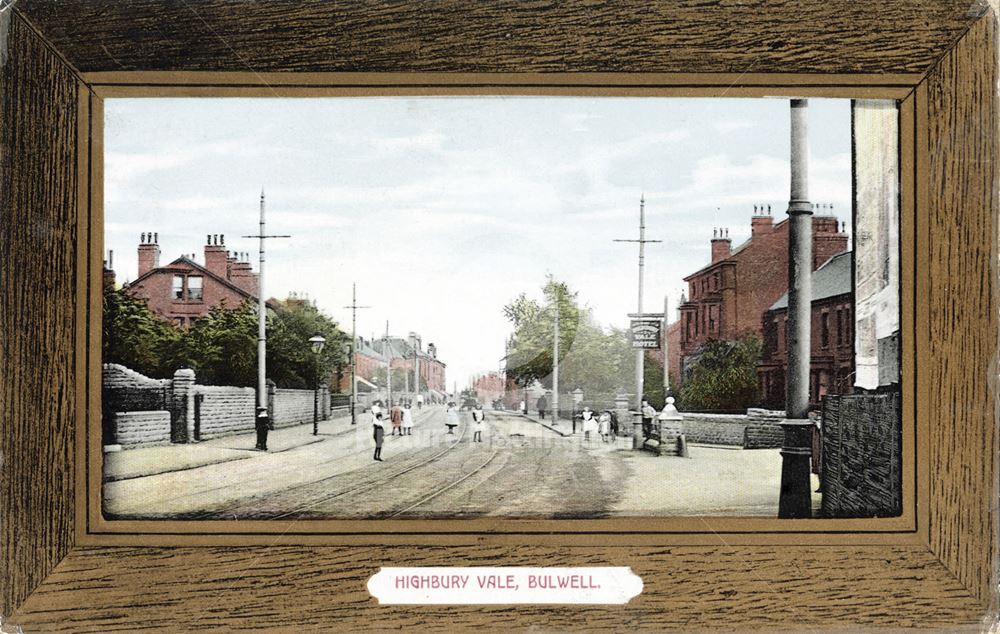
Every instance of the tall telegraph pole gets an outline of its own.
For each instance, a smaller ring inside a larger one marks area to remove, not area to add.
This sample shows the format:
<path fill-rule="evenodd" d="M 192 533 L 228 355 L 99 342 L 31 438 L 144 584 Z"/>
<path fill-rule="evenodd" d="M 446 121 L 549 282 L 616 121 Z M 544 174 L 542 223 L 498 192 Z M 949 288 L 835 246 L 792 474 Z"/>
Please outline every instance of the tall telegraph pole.
<path fill-rule="evenodd" d="M 560 326 L 560 295 L 556 286 L 553 354 L 553 393 L 552 406 L 553 418 L 552 416 L 553 425 L 557 425 L 559 412 L 559 387 L 558 383 L 559 377 L 559 348 Z"/>
<path fill-rule="evenodd" d="M 639 247 L 638 266 L 638 307 L 637 311 L 640 317 L 643 313 L 643 288 L 645 248 L 645 243 L 659 243 L 663 240 L 653 240 L 645 238 L 644 196 L 640 196 L 640 205 L 639 239 L 615 239 L 614 242 L 638 243 Z M 644 364 L 645 349 L 637 349 L 635 353 L 636 357 L 635 377 L 636 387 L 636 410 L 641 409 L 643 386 Z"/>
<path fill-rule="evenodd" d="M 265 239 L 282 238 L 290 238 L 290 235 L 267 235 L 265 228 L 265 195 L 262 187 L 260 199 L 259 218 L 259 235 L 242 236 L 246 238 L 259 238 L 259 244 L 258 307 L 258 378 L 257 401 L 257 414 L 256 423 L 258 431 L 258 449 L 266 449 L 267 430 L 270 425 L 267 412 L 266 357 L 266 305 L 265 282 Z"/>
<path fill-rule="evenodd" d="M 371 308 L 368 306 L 359 306 L 356 302 L 356 283 L 352 283 L 352 305 L 343 307 L 352 309 L 352 332 L 351 355 L 351 394 L 350 409 L 352 425 L 356 424 L 357 382 L 356 371 L 357 351 L 356 314 L 358 309 Z"/>

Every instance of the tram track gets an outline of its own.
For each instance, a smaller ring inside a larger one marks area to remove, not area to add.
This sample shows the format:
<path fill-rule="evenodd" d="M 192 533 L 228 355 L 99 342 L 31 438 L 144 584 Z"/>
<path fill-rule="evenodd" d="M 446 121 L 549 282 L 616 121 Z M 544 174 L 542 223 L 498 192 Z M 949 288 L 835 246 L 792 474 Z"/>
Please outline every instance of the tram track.
<path fill-rule="evenodd" d="M 210 519 L 231 515 L 234 511 L 247 506 L 249 502 L 244 498 L 228 505 L 200 511 L 175 513 L 171 514 L 172 518 L 197 520 Z M 254 498 L 259 501 L 278 496 L 339 478 L 351 477 L 352 471 L 335 473 L 317 480 L 311 480 L 291 485 L 273 493 Z M 217 486 L 201 489 L 194 493 L 189 492 L 162 500 L 161 503 L 175 501 L 193 495 L 209 495 L 240 488 L 246 485 L 242 482 L 230 482 Z M 356 450 L 339 453 L 327 458 L 311 463 L 311 467 L 315 468 L 344 460 L 362 453 L 370 453 L 371 448 L 367 446 Z M 290 467 L 281 467 L 269 473 L 269 478 L 279 478 L 286 474 L 294 472 L 302 467 L 292 466 Z M 416 422 L 423 422 L 432 417 L 437 410 L 428 409 Z M 397 438 L 393 435 L 387 435 L 386 440 Z"/>

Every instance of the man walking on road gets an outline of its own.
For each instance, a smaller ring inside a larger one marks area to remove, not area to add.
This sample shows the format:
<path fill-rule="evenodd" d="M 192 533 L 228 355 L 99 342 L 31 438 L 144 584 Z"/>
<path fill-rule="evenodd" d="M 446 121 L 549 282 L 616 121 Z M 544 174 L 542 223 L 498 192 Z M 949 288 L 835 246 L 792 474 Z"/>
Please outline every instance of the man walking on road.
<path fill-rule="evenodd" d="M 539 418 L 544 420 L 545 416 L 545 412 L 547 408 L 547 400 L 544 394 L 539 397 L 536 406 L 539 413 Z"/>

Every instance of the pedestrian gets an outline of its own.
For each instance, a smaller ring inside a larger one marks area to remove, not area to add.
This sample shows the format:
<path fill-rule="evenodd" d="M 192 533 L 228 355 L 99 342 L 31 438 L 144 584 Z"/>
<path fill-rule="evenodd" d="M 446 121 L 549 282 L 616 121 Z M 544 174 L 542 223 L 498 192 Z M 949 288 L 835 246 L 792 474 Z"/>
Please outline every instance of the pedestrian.
<path fill-rule="evenodd" d="M 619 422 L 617 412 L 612 410 L 610 413 L 610 428 L 612 439 L 616 441 L 617 437 L 619 434 Z"/>
<path fill-rule="evenodd" d="M 484 426 L 484 421 L 485 415 L 481 405 L 477 402 L 472 411 L 473 427 L 474 431 L 473 438 L 473 442 L 482 442 L 482 433 Z"/>
<path fill-rule="evenodd" d="M 652 434 L 653 420 L 657 415 L 656 410 L 649 403 L 645 396 L 642 400 L 642 405 L 641 409 L 643 436 L 648 439 Z"/>
<path fill-rule="evenodd" d="M 267 440 L 269 429 L 269 421 L 267 408 L 258 408 L 255 422 L 256 440 L 256 449 L 262 451 L 267 451 Z"/>
<path fill-rule="evenodd" d="M 422 394 L 418 394 L 416 398 L 417 406 L 418 410 L 422 409 L 422 408 L 424 401 L 424 397 Z"/>
<path fill-rule="evenodd" d="M 402 410 L 397 402 L 390 408 L 390 419 L 392 426 L 392 435 L 395 435 L 398 430 L 402 436 L 401 423 L 402 425 Z"/>
<path fill-rule="evenodd" d="M 410 403 L 407 403 L 402 412 L 402 431 L 403 435 L 412 435 L 413 421 L 413 415 Z"/>
<path fill-rule="evenodd" d="M 539 397 L 536 404 L 536 407 L 539 413 L 539 419 L 545 419 L 545 412 L 547 408 L 547 400 L 544 394 Z"/>
<path fill-rule="evenodd" d="M 453 435 L 454 433 L 453 429 L 460 424 L 458 412 L 454 402 L 449 402 L 447 406 L 446 423 L 448 429 L 447 433 Z"/>
<path fill-rule="evenodd" d="M 522 399 L 519 404 L 518 411 L 525 414 L 527 413 L 526 405 L 524 400 Z"/>
<path fill-rule="evenodd" d="M 597 421 L 593 418 L 593 413 L 589 406 L 585 406 L 581 414 L 582 422 L 582 430 L 584 433 L 585 440 L 589 441 L 591 437 L 591 432 L 597 432 Z"/>
<path fill-rule="evenodd" d="M 375 405 L 371 408 L 373 429 L 373 437 L 375 442 L 374 461 L 382 461 L 381 454 L 381 450 L 384 438 L 383 414 L 380 406 Z"/>
<path fill-rule="evenodd" d="M 604 410 L 600 415 L 598 419 L 598 430 L 603 442 L 608 442 L 611 429 L 611 412 L 608 410 Z"/>

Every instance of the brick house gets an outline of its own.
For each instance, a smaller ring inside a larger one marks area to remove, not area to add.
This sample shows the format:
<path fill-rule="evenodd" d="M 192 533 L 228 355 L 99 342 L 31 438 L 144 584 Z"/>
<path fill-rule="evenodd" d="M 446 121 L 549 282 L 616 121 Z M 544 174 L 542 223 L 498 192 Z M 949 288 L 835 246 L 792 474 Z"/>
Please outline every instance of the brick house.
<path fill-rule="evenodd" d="M 182 328 L 189 327 L 195 319 L 206 316 L 215 306 L 239 307 L 245 301 L 257 302 L 258 276 L 253 270 L 246 254 L 237 255 L 226 250 L 223 235 L 209 235 L 204 250 L 204 265 L 198 264 L 193 256 L 183 255 L 164 266 L 160 266 L 160 250 L 156 233 L 143 233 L 138 248 L 138 277 L 123 287 L 135 296 L 144 298 L 152 312 Z"/>
<path fill-rule="evenodd" d="M 759 205 L 751 219 L 751 237 L 733 250 L 727 229 L 717 229 L 711 241 L 711 263 L 683 279 L 688 283 L 688 296 L 680 305 L 679 346 L 679 380 L 683 383 L 684 367 L 688 358 L 703 344 L 711 340 L 733 340 L 748 334 L 761 335 L 761 316 L 787 291 L 789 224 L 787 219 L 775 224 L 769 208 Z M 847 248 L 847 236 L 836 216 L 824 215 L 827 205 L 819 206 L 813 220 L 813 271 Z"/>
<path fill-rule="evenodd" d="M 475 391 L 478 402 L 488 407 L 494 402 L 503 398 L 505 393 L 505 381 L 503 376 L 496 372 L 489 372 L 476 376 L 473 381 L 472 388 Z"/>
<path fill-rule="evenodd" d="M 445 373 L 446 365 L 437 358 L 436 347 L 432 342 L 424 350 L 419 335 L 411 333 L 412 340 L 399 337 L 389 337 L 388 343 L 383 339 L 366 340 L 359 337 L 356 343 L 357 357 L 356 375 L 360 379 L 359 384 L 366 383 L 371 386 L 378 370 L 385 368 L 387 357 L 391 369 L 406 369 L 412 373 L 414 364 L 414 352 L 416 348 L 419 359 L 420 375 L 428 390 L 445 393 Z M 341 382 L 340 390 L 345 393 L 350 391 L 350 378 L 348 374 Z"/>
<path fill-rule="evenodd" d="M 817 405 L 825 394 L 851 394 L 854 381 L 854 345 L 852 275 L 852 252 L 848 251 L 834 257 L 814 272 L 812 283 L 813 297 L 811 305 L 810 380 L 810 404 Z M 761 361 L 758 366 L 758 374 L 764 406 L 774 409 L 785 409 L 785 370 L 788 361 L 787 348 L 788 296 L 785 292 L 762 317 L 763 346 Z"/>

